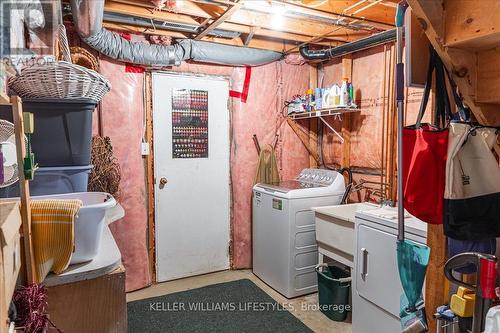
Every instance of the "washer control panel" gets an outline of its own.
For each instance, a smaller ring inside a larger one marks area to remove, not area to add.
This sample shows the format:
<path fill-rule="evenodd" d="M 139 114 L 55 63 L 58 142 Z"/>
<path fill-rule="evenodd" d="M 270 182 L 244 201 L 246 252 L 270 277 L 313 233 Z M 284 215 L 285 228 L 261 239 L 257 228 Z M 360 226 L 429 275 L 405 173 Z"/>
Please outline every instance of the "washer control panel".
<path fill-rule="evenodd" d="M 321 185 L 331 185 L 334 181 L 339 175 L 339 173 L 333 170 L 325 169 L 321 169 L 307 168 L 303 169 L 296 179 L 297 181 L 311 183 Z"/>

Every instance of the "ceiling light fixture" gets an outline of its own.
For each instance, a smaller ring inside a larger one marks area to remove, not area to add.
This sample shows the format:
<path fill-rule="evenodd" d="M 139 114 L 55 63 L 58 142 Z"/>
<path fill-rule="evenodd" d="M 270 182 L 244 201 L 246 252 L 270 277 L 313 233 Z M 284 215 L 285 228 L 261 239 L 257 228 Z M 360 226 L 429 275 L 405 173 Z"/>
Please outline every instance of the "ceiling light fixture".
<path fill-rule="evenodd" d="M 272 14 L 272 18 L 271 25 L 272 27 L 277 29 L 282 27 L 285 20 L 284 16 L 287 11 L 287 7 L 286 3 L 279 1 L 251 0 L 247 0 L 244 4 L 244 8 L 250 9 L 256 11 L 269 14 Z"/>

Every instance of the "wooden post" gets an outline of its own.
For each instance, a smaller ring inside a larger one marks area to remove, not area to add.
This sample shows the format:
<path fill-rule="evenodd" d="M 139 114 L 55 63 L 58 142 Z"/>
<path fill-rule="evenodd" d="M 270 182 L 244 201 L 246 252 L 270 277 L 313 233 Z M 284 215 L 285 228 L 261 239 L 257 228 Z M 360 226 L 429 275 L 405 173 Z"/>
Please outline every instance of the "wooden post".
<path fill-rule="evenodd" d="M 149 71 L 145 73 L 146 90 L 144 93 L 146 97 L 146 108 L 144 111 L 146 114 L 146 139 L 149 145 L 149 154 L 146 159 L 147 192 L 148 206 L 148 252 L 150 272 L 152 281 L 156 281 L 156 273 L 155 243 L 155 191 L 154 168 L 153 135 L 153 115 L 152 102 L 153 104 L 152 95 L 152 75 Z"/>
<path fill-rule="evenodd" d="M 32 240 L 31 227 L 31 215 L 30 200 L 29 185 L 24 175 L 24 158 L 26 155 L 26 148 L 24 138 L 24 127 L 22 105 L 21 99 L 17 96 L 12 96 L 11 99 L 12 108 L 15 131 L 15 136 L 17 156 L 21 203 L 22 232 L 23 236 L 26 273 L 27 284 L 31 284 L 36 282 Z"/>
<path fill-rule="evenodd" d="M 348 112 L 342 115 L 342 127 L 341 134 L 344 139 L 344 142 L 342 148 L 342 156 L 341 167 L 346 168 L 350 167 L 350 153 L 351 121 L 351 116 Z M 350 82 L 352 82 L 352 67 L 353 65 L 352 54 L 349 54 L 342 57 L 342 79 L 346 78 Z"/>
<path fill-rule="evenodd" d="M 315 118 L 311 118 L 309 124 L 309 146 L 312 150 L 312 153 L 310 155 L 310 160 L 309 164 L 311 168 L 319 167 L 318 166 L 319 159 L 315 158 L 315 156 L 318 156 L 319 149 L 318 144 L 318 131 L 320 119 Z M 309 87 L 313 90 L 318 84 L 318 75 L 317 68 L 315 64 L 310 64 L 309 81 Z"/>
<path fill-rule="evenodd" d="M 317 166 L 319 163 L 319 157 L 317 151 L 311 146 L 310 141 L 310 137 L 306 131 L 308 130 L 304 128 L 302 131 L 301 126 L 300 126 L 292 119 L 288 117 L 287 122 L 292 129 L 299 138 L 309 153 L 311 158 L 315 163 Z"/>

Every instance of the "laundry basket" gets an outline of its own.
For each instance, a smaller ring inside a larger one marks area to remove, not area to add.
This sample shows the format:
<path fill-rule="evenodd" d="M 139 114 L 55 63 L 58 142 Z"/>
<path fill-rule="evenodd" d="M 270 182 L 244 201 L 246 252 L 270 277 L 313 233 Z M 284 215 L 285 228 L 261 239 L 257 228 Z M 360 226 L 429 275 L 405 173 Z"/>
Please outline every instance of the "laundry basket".
<path fill-rule="evenodd" d="M 324 264 L 318 264 L 316 267 L 318 282 L 318 291 L 320 311 L 333 321 L 345 321 L 350 308 L 349 304 L 349 300 L 351 281 L 350 273 L 336 266 Z"/>
<path fill-rule="evenodd" d="M 90 99 L 98 103 L 111 88 L 111 84 L 105 77 L 90 69 L 72 63 L 70 51 L 64 25 L 59 25 L 59 39 L 62 50 L 63 57 L 65 61 L 55 61 L 40 63 L 25 67 L 21 70 L 21 74 L 11 78 L 8 80 L 9 88 L 22 98 L 40 98 L 73 99 Z"/>

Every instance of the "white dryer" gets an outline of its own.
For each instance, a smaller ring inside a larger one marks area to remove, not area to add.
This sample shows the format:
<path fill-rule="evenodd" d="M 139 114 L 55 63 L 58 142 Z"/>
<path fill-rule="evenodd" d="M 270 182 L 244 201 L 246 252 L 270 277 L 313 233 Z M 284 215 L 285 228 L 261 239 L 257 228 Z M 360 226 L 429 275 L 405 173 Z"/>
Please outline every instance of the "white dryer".
<path fill-rule="evenodd" d="M 274 184 L 258 184 L 253 187 L 253 272 L 266 283 L 286 297 L 290 298 L 317 291 L 317 280 L 314 268 L 318 261 L 318 256 L 315 232 L 315 214 L 310 208 L 314 207 L 339 204 L 345 191 L 344 177 L 335 171 L 323 169 L 304 169 L 295 180 L 284 181 Z"/>
<path fill-rule="evenodd" d="M 352 295 L 353 304 L 352 311 L 352 333 L 396 333 L 401 332 L 399 315 L 400 303 L 400 297 L 403 292 L 399 277 L 396 251 L 397 243 L 397 208 L 385 207 L 372 210 L 356 212 L 355 227 L 355 247 Z M 405 238 L 421 244 L 426 244 L 427 232 L 427 224 L 408 214 L 405 218 Z"/>

